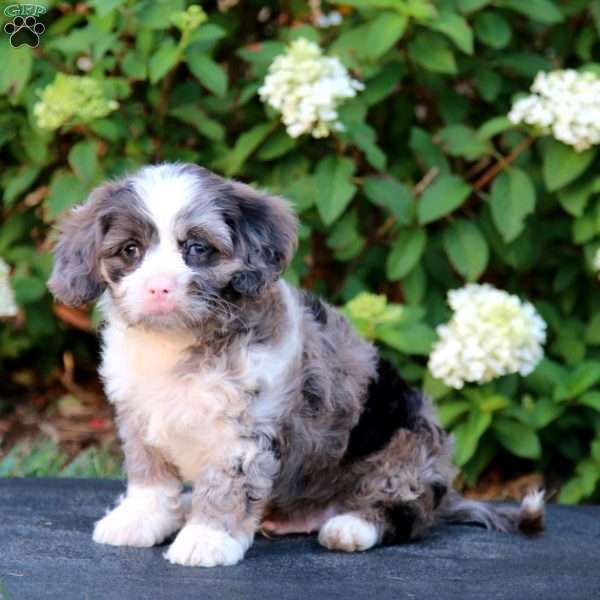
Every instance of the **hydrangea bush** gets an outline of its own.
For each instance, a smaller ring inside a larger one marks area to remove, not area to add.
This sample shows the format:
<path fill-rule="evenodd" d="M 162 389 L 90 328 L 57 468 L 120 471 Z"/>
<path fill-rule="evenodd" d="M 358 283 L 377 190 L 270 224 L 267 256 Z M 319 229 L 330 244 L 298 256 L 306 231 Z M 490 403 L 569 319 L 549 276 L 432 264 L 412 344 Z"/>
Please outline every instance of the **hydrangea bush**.
<path fill-rule="evenodd" d="M 74 353 L 78 369 L 94 369 L 95 338 L 85 331 L 86 318 L 54 307 L 44 285 L 51 266 L 52 226 L 98 182 L 155 160 L 192 161 L 290 198 L 300 217 L 300 247 L 286 277 L 342 306 L 361 334 L 377 343 L 409 380 L 433 396 L 443 424 L 455 432 L 455 460 L 472 486 L 488 468 L 504 469 L 504 475 L 541 471 L 563 502 L 600 498 L 600 173 L 598 169 L 600 45 L 600 1 L 592 0 L 348 0 L 341 3 L 221 0 L 201 7 L 181 0 L 89 0 L 75 3 L 49 2 L 39 48 L 12 47 L 7 36 L 0 40 L 0 140 L 3 156 L 0 244 L 0 358 L 1 380 L 23 381 L 26 371 L 40 383 L 53 377 L 65 348 Z"/>

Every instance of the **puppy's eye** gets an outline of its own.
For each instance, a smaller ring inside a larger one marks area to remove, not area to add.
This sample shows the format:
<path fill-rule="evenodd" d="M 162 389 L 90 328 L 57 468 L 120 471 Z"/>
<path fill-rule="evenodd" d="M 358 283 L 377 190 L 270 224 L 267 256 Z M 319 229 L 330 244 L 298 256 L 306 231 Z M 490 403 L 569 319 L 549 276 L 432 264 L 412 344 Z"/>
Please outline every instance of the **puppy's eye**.
<path fill-rule="evenodd" d="M 198 257 L 204 255 L 211 250 L 210 246 L 208 244 L 201 242 L 193 242 L 186 244 L 186 254 L 191 257 Z"/>
<path fill-rule="evenodd" d="M 188 266 L 192 267 L 206 265 L 209 259 L 214 255 L 215 249 L 209 244 L 205 242 L 197 240 L 188 240 L 182 244 L 182 252 L 184 260 Z"/>
<path fill-rule="evenodd" d="M 138 244 L 133 242 L 129 242 L 122 248 L 121 252 L 125 259 L 132 263 L 135 260 L 140 256 L 141 252 L 140 248 Z"/>

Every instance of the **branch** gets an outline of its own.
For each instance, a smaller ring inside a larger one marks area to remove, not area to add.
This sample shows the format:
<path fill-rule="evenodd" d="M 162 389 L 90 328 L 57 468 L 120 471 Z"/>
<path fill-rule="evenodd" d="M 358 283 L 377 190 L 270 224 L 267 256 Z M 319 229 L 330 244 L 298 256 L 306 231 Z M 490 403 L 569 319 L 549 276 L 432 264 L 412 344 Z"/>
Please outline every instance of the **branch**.
<path fill-rule="evenodd" d="M 473 188 L 475 192 L 480 191 L 502 171 L 509 167 L 512 162 L 525 150 L 531 145 L 535 138 L 527 137 L 515 147 L 508 156 L 499 158 L 501 159 L 489 169 L 474 183 Z"/>

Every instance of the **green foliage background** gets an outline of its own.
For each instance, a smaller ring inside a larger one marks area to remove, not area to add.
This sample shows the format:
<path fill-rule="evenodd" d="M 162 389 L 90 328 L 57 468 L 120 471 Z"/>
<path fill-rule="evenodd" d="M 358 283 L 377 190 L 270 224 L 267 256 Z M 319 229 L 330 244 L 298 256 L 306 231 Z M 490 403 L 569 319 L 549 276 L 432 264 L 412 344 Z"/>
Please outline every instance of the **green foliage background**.
<path fill-rule="evenodd" d="M 390 303 L 405 306 L 388 318 L 347 310 L 365 336 L 377 340 L 410 380 L 425 387 L 435 398 L 444 424 L 457 434 L 456 460 L 472 485 L 493 460 L 567 480 L 560 497 L 565 502 L 597 499 L 600 476 L 600 294 L 591 259 L 600 245 L 600 176 L 596 148 L 579 154 L 548 137 L 533 138 L 525 131 L 511 126 L 505 116 L 516 93 L 526 92 L 538 70 L 585 68 L 600 72 L 600 2 L 596 0 L 344 0 L 342 26 L 324 29 L 312 27 L 307 2 L 243 1 L 223 12 L 213 3 L 203 3 L 209 19 L 196 29 L 182 33 L 170 19 L 188 4 L 182 0 L 90 0 L 76 3 L 49 3 L 40 48 L 12 48 L 6 35 L 0 39 L 0 99 L 1 205 L 0 254 L 13 268 L 12 281 L 24 319 L 0 324 L 0 377 L 7 379 L 33 365 L 42 380 L 58 365 L 64 348 L 76 353 L 78 364 L 95 362 L 90 338 L 56 319 L 45 284 L 51 265 L 52 227 L 66 209 L 84 199 L 94 184 L 148 162 L 167 160 L 192 161 L 291 198 L 301 218 L 300 249 L 286 277 L 342 305 L 364 290 L 386 295 Z M 445 292 L 467 281 L 485 281 L 531 300 L 550 326 L 545 360 L 529 378 L 510 376 L 487 385 L 454 391 L 431 379 L 425 367 L 437 325 L 449 318 Z M 289 138 L 276 114 L 259 101 L 257 93 L 271 61 L 294 37 L 312 39 L 345 63 L 367 88 L 339 110 L 346 130 L 325 139 Z M 52 134 L 38 129 L 32 110 L 40 92 L 59 72 L 92 76 L 121 107 L 107 116 L 87 122 L 72 122 Z"/>

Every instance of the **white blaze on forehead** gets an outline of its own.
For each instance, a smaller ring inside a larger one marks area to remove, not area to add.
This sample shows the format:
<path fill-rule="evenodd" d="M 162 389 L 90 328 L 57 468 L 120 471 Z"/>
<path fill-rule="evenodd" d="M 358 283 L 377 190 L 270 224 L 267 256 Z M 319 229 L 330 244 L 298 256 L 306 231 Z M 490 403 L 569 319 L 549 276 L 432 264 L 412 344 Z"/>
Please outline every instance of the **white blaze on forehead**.
<path fill-rule="evenodd" d="M 167 244 L 176 244 L 174 225 L 176 216 L 191 202 L 198 191 L 199 180 L 191 174 L 184 171 L 181 166 L 173 165 L 146 166 L 133 181 L 134 189 L 144 204 L 146 209 L 152 218 L 159 232 L 160 245 Z"/>
<path fill-rule="evenodd" d="M 183 259 L 176 232 L 176 218 L 193 201 L 198 191 L 198 179 L 178 165 L 157 165 L 143 168 L 132 180 L 134 190 L 141 200 L 145 210 L 157 229 L 159 242 L 147 250 L 140 265 L 131 273 L 124 277 L 120 285 L 124 303 L 130 316 L 135 319 L 144 309 L 144 302 L 147 298 L 146 286 L 149 280 L 155 277 L 168 277 L 174 284 L 172 297 L 177 302 L 183 301 L 191 273 Z"/>

